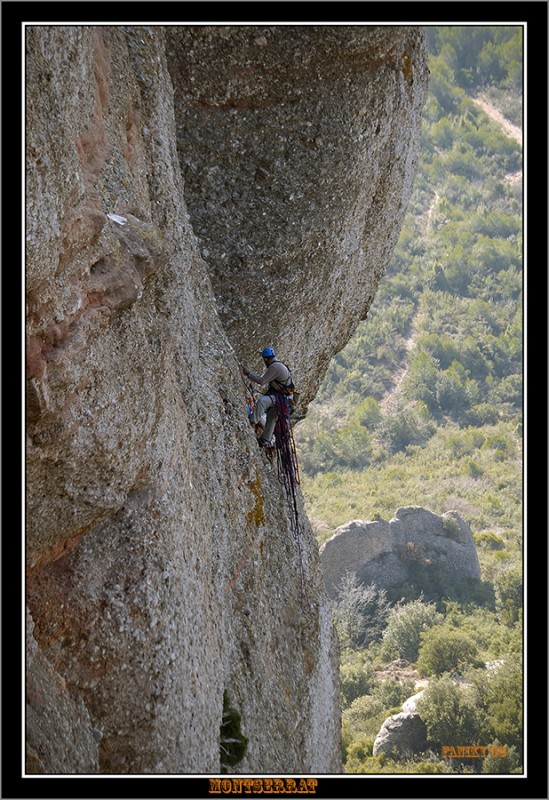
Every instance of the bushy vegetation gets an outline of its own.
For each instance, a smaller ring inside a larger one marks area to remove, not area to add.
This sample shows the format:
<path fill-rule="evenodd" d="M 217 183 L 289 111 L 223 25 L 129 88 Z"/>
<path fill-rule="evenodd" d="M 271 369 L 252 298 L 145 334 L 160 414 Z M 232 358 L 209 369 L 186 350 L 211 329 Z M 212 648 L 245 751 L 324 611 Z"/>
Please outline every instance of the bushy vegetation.
<path fill-rule="evenodd" d="M 221 773 L 226 774 L 233 767 L 241 761 L 246 753 L 248 744 L 248 739 L 243 734 L 241 730 L 241 717 L 238 711 L 233 707 L 226 689 L 223 695 L 223 709 L 222 722 L 220 728 L 220 759 Z"/>
<path fill-rule="evenodd" d="M 333 359 L 307 422 L 298 429 L 302 469 L 310 477 L 341 469 L 363 470 L 415 446 L 425 447 L 438 430 L 452 424 L 462 429 L 520 423 L 522 404 L 522 185 L 511 178 L 522 169 L 522 147 L 500 131 L 474 100 L 474 93 L 488 90 L 487 76 L 493 72 L 507 76 L 501 83 L 520 111 L 520 94 L 512 91 L 521 72 L 522 44 L 520 28 L 429 28 L 431 59 L 431 91 L 424 115 L 422 160 L 406 220 L 389 269 L 378 290 L 367 319 L 361 323 L 349 344 Z"/>
<path fill-rule="evenodd" d="M 410 662 L 415 662 L 418 658 L 422 634 L 433 626 L 441 622 L 443 618 L 432 603 L 425 603 L 422 597 L 418 599 L 407 603 L 397 603 L 389 613 L 387 626 L 383 633 L 382 655 L 388 660 L 397 659 L 403 659 Z"/>
<path fill-rule="evenodd" d="M 343 757 L 346 771 L 354 773 L 387 772 L 521 772 L 523 741 L 523 684 L 521 619 L 513 626 L 499 612 L 450 600 L 442 613 L 421 598 L 412 602 L 395 604 L 385 616 L 382 638 L 365 646 L 342 646 L 341 664 Z M 389 760 L 385 754 L 373 756 L 375 739 L 383 723 L 390 715 L 399 713 L 403 702 L 414 694 L 418 695 L 417 710 L 426 727 L 427 749 L 412 759 Z M 473 747 L 477 745 L 487 748 L 485 760 L 473 762 L 467 758 L 444 759 L 443 752 L 445 745 L 465 745 Z M 490 755 L 490 748 L 499 748 L 499 759 Z"/>
<path fill-rule="evenodd" d="M 477 657 L 478 648 L 470 635 L 452 627 L 437 626 L 422 634 L 417 665 L 419 673 L 426 676 L 441 675 L 447 673 L 461 675 L 467 666 L 483 666 Z"/>
<path fill-rule="evenodd" d="M 333 619 L 341 641 L 346 646 L 350 645 L 367 646 L 371 643 L 380 639 L 389 609 L 385 590 L 379 590 L 373 585 L 365 586 L 361 584 L 354 572 L 348 572 L 342 580 L 336 598 L 333 604 Z"/>
<path fill-rule="evenodd" d="M 383 594 L 347 575 L 333 608 L 342 649 L 343 756 L 347 773 L 520 773 L 522 769 L 522 415 L 523 411 L 522 226 L 522 148 L 483 111 L 481 101 L 494 104 L 513 124 L 522 125 L 522 29 L 518 27 L 429 27 L 431 85 L 423 120 L 421 162 L 406 219 L 393 258 L 369 312 L 346 347 L 333 360 L 307 419 L 296 428 L 304 493 L 310 518 L 318 524 L 320 544 L 349 519 L 390 519 L 398 506 L 421 505 L 439 514 L 455 509 L 472 528 L 483 579 L 451 591 L 443 571 L 425 570 L 419 562 L 411 584 Z M 427 728 L 428 751 L 406 761 L 373 754 L 374 740 L 385 718 L 399 711 L 403 699 L 425 688 L 417 709 Z M 441 748 L 453 744 L 493 746 L 482 759 L 442 759 Z"/>

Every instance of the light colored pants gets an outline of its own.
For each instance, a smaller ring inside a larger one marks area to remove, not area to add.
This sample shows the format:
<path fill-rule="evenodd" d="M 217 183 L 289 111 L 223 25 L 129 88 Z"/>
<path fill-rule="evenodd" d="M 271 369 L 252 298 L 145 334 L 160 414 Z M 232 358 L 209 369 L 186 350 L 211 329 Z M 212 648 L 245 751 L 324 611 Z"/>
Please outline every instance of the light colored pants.
<path fill-rule="evenodd" d="M 261 396 L 256 402 L 251 417 L 253 423 L 263 425 L 264 429 L 261 437 L 266 441 L 270 441 L 273 435 L 277 417 L 277 407 L 274 397 L 267 394 Z"/>

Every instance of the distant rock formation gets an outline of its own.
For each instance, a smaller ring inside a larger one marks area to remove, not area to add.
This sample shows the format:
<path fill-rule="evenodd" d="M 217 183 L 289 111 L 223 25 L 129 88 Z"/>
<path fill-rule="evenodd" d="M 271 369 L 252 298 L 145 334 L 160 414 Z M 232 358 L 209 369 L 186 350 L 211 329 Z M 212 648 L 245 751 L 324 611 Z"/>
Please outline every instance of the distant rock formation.
<path fill-rule="evenodd" d="M 427 746 L 426 727 L 419 715 L 417 709 L 418 703 L 426 690 L 422 690 L 409 698 L 402 704 L 400 713 L 390 716 L 384 721 L 374 742 L 373 751 L 374 757 L 384 752 L 388 755 L 405 758 L 423 752 Z"/>
<path fill-rule="evenodd" d="M 480 568 L 472 533 L 469 527 L 457 512 L 451 510 L 440 516 L 422 507 L 410 506 L 397 509 L 394 519 L 388 521 L 369 521 L 355 520 L 340 526 L 321 548 L 321 559 L 327 591 L 330 596 L 335 596 L 341 580 L 347 572 L 354 572 L 364 584 L 374 583 L 380 588 L 390 588 L 409 580 L 415 567 L 443 567 L 451 579 L 458 581 L 468 578 L 480 579 Z"/>
<path fill-rule="evenodd" d="M 427 745 L 426 732 L 426 726 L 417 713 L 404 711 L 386 718 L 374 742 L 372 754 L 376 756 L 382 753 L 399 758 L 407 758 L 424 751 Z"/>

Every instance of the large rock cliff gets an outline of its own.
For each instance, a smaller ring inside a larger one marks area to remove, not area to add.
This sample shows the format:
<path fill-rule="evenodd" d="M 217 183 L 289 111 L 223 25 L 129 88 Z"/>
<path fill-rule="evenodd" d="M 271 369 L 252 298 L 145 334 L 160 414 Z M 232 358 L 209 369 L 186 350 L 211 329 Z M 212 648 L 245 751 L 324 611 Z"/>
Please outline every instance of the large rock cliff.
<path fill-rule="evenodd" d="M 275 473 L 261 458 L 246 417 L 238 360 L 258 368 L 256 350 L 271 342 L 292 367 L 306 402 L 311 401 L 329 360 L 365 315 L 398 235 L 414 175 L 427 72 L 423 33 L 414 27 L 140 27 L 46 26 L 26 27 L 26 407 L 27 771 L 31 773 L 219 773 L 224 692 L 238 714 L 249 747 L 234 772 L 330 773 L 340 771 L 338 656 L 315 540 L 298 497 L 304 531 L 299 542 L 292 536 L 288 503 Z M 302 552 L 305 592 L 298 556 Z"/>

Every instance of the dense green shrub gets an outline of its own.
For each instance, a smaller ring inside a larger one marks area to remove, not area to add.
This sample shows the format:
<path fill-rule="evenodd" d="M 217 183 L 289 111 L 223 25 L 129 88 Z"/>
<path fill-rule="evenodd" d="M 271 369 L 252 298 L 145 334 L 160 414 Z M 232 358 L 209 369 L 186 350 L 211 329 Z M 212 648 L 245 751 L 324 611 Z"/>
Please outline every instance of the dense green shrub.
<path fill-rule="evenodd" d="M 496 740 L 516 748 L 518 753 L 522 752 L 524 734 L 523 729 L 523 674 L 521 658 L 516 655 L 507 660 L 503 659 L 491 669 L 478 671 L 471 676 L 476 692 L 476 699 L 478 707 L 484 710 L 484 735 L 489 742 Z"/>
<path fill-rule="evenodd" d="M 475 701 L 475 695 L 472 691 L 453 682 L 448 675 L 431 681 L 418 706 L 418 713 L 426 725 L 428 742 L 432 745 L 436 752 L 440 752 L 443 745 L 465 744 L 469 745 L 482 744 L 483 728 L 483 716 Z"/>
<path fill-rule="evenodd" d="M 381 438 L 390 454 L 405 450 L 408 446 L 425 444 L 433 434 L 436 428 L 426 405 L 422 402 L 418 402 L 389 416 L 385 417 L 381 430 Z"/>
<path fill-rule="evenodd" d="M 372 397 L 367 397 L 357 405 L 351 413 L 351 421 L 372 430 L 378 425 L 382 418 L 382 416 L 378 401 Z"/>
<path fill-rule="evenodd" d="M 404 701 L 414 694 L 415 682 L 413 678 L 406 677 L 400 678 L 391 677 L 377 682 L 372 693 L 374 697 L 378 698 L 386 709 L 400 707 Z"/>
<path fill-rule="evenodd" d="M 447 628 L 443 626 L 436 626 L 421 634 L 421 641 L 417 663 L 417 668 L 422 675 L 429 676 L 439 676 L 445 673 L 461 673 L 466 667 L 479 664 L 478 649 L 473 639 L 469 636 L 455 629 Z"/>
<path fill-rule="evenodd" d="M 374 737 L 363 734 L 358 734 L 347 747 L 345 753 L 345 771 L 348 773 L 358 773 L 367 759 L 372 756 L 373 751 Z"/>
<path fill-rule="evenodd" d="M 513 625 L 519 621 L 523 606 L 523 583 L 522 570 L 516 566 L 512 566 L 500 574 L 495 581 L 496 610 L 504 624 Z"/>
<path fill-rule="evenodd" d="M 430 353 L 422 351 L 418 348 L 412 355 L 407 373 L 403 382 L 403 391 L 406 397 L 412 401 L 416 400 L 424 403 L 431 410 L 436 410 L 436 383 L 439 370 L 439 363 Z"/>
<path fill-rule="evenodd" d="M 374 672 L 370 663 L 363 660 L 356 660 L 350 662 L 342 663 L 340 669 L 340 681 L 342 705 L 343 709 L 347 708 L 356 699 L 371 692 L 374 686 Z"/>
<path fill-rule="evenodd" d="M 514 746 L 504 745 L 497 739 L 490 743 L 490 749 L 488 752 L 487 757 L 483 759 L 481 770 L 483 774 L 490 774 L 494 775 L 503 774 L 522 774 L 522 759 L 520 751 Z M 496 747 L 496 752 L 505 749 L 505 756 L 497 755 L 492 755 L 492 747 Z"/>
<path fill-rule="evenodd" d="M 365 732 L 375 736 L 378 732 L 385 718 L 388 716 L 387 711 L 382 701 L 377 697 L 370 695 L 364 695 L 355 699 L 348 708 L 344 710 L 343 715 L 345 720 L 350 723 L 354 730 Z"/>
<path fill-rule="evenodd" d="M 480 548 L 484 548 L 490 550 L 502 550 L 505 546 L 503 538 L 492 532 L 473 534 L 473 536 L 476 546 Z"/>
<path fill-rule="evenodd" d="M 455 432 L 450 432 L 445 440 L 446 446 L 454 457 L 461 457 L 465 455 L 471 455 L 480 449 L 486 438 L 486 434 L 479 429 L 469 428 L 466 430 L 462 430 Z"/>
<path fill-rule="evenodd" d="M 474 479 L 480 479 L 484 474 L 484 470 L 479 464 L 472 460 L 468 460 L 463 464 L 462 469 L 463 474 L 467 475 Z"/>
<path fill-rule="evenodd" d="M 435 388 L 435 395 L 438 406 L 443 413 L 448 414 L 453 418 L 459 420 L 463 413 L 464 409 L 468 409 L 478 398 L 479 392 L 477 383 L 468 377 L 468 372 L 460 362 L 453 361 L 449 368 L 438 373 Z"/>
<path fill-rule="evenodd" d="M 443 617 L 436 609 L 434 604 L 425 602 L 423 598 L 419 598 L 406 604 L 398 604 L 389 612 L 386 629 L 383 634 L 383 639 L 381 651 L 381 655 L 388 660 L 399 658 L 412 662 L 417 661 L 421 639 L 421 634 L 433 626 L 441 622 Z"/>

